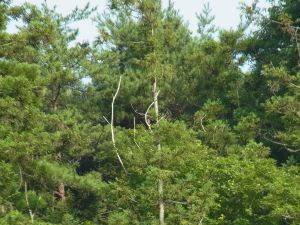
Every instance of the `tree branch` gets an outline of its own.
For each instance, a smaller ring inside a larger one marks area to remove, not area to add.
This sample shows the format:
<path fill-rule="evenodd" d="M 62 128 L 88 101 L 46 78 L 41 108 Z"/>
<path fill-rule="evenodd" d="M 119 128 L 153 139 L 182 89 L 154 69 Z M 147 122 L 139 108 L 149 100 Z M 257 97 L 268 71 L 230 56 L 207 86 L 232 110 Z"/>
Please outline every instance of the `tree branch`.
<path fill-rule="evenodd" d="M 34 214 L 30 207 L 28 198 L 27 183 L 27 182 L 24 183 L 25 193 L 25 198 L 26 204 L 28 208 L 29 214 L 31 219 L 31 223 L 34 223 Z"/>
<path fill-rule="evenodd" d="M 111 124 L 105 116 L 103 116 L 104 119 L 110 126 Z"/>
<path fill-rule="evenodd" d="M 153 106 L 154 102 L 154 100 L 149 106 L 147 109 L 146 113 L 144 115 L 145 122 L 147 125 L 150 131 L 153 131 L 151 129 L 151 125 L 148 118 L 148 113 L 151 107 Z"/>
<path fill-rule="evenodd" d="M 120 89 L 122 78 L 122 74 L 119 79 L 119 81 L 117 89 L 114 95 L 113 96 L 111 107 L 111 121 L 110 125 L 111 129 L 111 136 L 114 149 L 116 153 L 118 159 L 126 175 L 128 174 L 121 157 L 120 156 L 120 155 L 116 146 L 115 140 L 114 125 L 114 106 L 115 100 L 118 95 Z"/>
<path fill-rule="evenodd" d="M 289 31 L 290 30 L 286 30 L 287 32 L 291 34 L 294 39 L 295 37 L 296 46 L 298 54 L 299 60 L 300 58 L 300 46 L 298 40 L 298 31 L 300 28 L 299 26 L 295 26 L 288 24 L 278 21 L 264 17 L 263 18 L 267 20 L 268 20 L 273 23 L 278 24 L 284 27 L 292 29 Z"/>
<path fill-rule="evenodd" d="M 288 151 L 292 153 L 295 153 L 300 151 L 300 149 L 295 149 L 297 150 L 293 149 L 292 150 L 289 146 L 288 148 L 289 145 L 287 144 L 272 140 L 263 135 L 263 138 L 268 141 L 278 145 L 282 146 Z"/>
<path fill-rule="evenodd" d="M 205 133 L 206 133 L 206 130 L 203 124 L 203 120 L 206 116 L 206 115 L 202 117 L 201 116 L 200 123 L 202 128 Z"/>
<path fill-rule="evenodd" d="M 134 132 L 133 130 L 134 134 L 134 142 L 139 149 L 140 149 L 140 147 L 138 143 L 136 141 L 136 120 L 134 116 Z"/>
<path fill-rule="evenodd" d="M 181 204 L 182 205 L 188 205 L 188 202 L 175 201 L 171 200 L 165 200 L 166 203 Z"/>

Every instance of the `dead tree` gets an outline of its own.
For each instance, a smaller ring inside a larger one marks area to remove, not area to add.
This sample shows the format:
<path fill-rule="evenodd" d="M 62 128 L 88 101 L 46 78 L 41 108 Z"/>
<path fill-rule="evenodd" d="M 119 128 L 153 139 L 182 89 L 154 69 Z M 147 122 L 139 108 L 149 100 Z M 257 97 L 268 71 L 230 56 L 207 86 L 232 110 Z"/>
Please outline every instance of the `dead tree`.
<path fill-rule="evenodd" d="M 155 115 L 155 121 L 157 125 L 159 121 L 159 107 L 158 100 L 159 90 L 157 90 L 157 77 L 155 76 L 153 84 L 153 101 L 149 106 L 145 114 L 145 122 L 147 125 L 150 132 L 152 132 L 151 124 L 148 118 L 148 113 L 151 107 L 154 105 Z M 165 211 L 165 207 L 163 192 L 164 191 L 163 182 L 162 178 L 159 178 L 158 183 L 159 204 L 159 221 L 160 225 L 163 225 L 164 223 Z M 160 153 L 161 155 L 161 145 L 159 139 L 157 142 L 157 149 Z M 162 166 L 161 164 L 160 167 Z"/>
<path fill-rule="evenodd" d="M 159 203 L 159 215 L 160 225 L 163 225 L 164 223 L 164 215 L 165 211 L 164 202 L 163 190 L 164 190 L 163 186 L 163 182 L 162 178 L 159 178 L 158 185 Z M 157 79 L 156 76 L 153 85 L 153 89 L 154 105 L 156 121 L 156 125 L 159 121 L 159 109 L 158 98 L 159 92 L 157 89 Z M 159 141 L 158 140 L 157 149 L 160 153 L 161 155 L 161 145 Z"/>

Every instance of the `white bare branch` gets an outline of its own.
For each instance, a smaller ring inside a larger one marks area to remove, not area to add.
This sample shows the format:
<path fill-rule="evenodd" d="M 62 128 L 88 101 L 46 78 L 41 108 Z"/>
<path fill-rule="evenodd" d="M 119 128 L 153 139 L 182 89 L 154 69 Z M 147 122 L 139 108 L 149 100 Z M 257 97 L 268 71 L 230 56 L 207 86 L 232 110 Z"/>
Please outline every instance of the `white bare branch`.
<path fill-rule="evenodd" d="M 147 109 L 146 113 L 144 114 L 145 122 L 147 125 L 150 131 L 152 131 L 151 126 L 150 120 L 148 118 L 148 113 L 151 107 L 153 106 L 154 102 L 154 100 L 149 106 Z"/>
<path fill-rule="evenodd" d="M 139 150 L 140 148 L 140 147 L 138 143 L 136 141 L 136 119 L 134 116 L 134 142 L 138 148 Z"/>
<path fill-rule="evenodd" d="M 105 116 L 103 116 L 103 118 L 110 126 L 111 124 Z"/>
<path fill-rule="evenodd" d="M 165 210 L 164 191 L 164 183 L 162 179 L 163 178 L 159 178 L 158 183 L 159 205 L 159 217 L 160 225 L 164 225 L 165 215 Z M 157 89 L 157 79 L 156 76 L 153 85 L 153 92 L 154 102 L 153 100 L 154 105 L 156 120 L 156 124 L 160 123 L 159 122 L 159 111 L 158 98 L 159 92 Z M 157 149 L 160 153 L 161 155 L 161 145 L 159 141 L 158 140 Z"/>
<path fill-rule="evenodd" d="M 294 149 L 290 148 L 288 144 L 283 143 L 276 141 L 270 139 L 264 136 L 263 137 L 264 139 L 275 144 L 282 146 L 288 151 L 292 153 L 296 153 L 300 151 L 300 149 Z"/>
<path fill-rule="evenodd" d="M 202 128 L 205 133 L 206 131 L 206 130 L 203 124 L 203 120 L 206 116 L 205 114 L 202 118 L 201 116 L 200 123 Z"/>
<path fill-rule="evenodd" d="M 120 89 L 122 78 L 122 74 L 119 79 L 119 81 L 117 89 L 114 95 L 113 96 L 111 107 L 111 120 L 110 124 L 111 130 L 111 136 L 114 149 L 116 153 L 118 159 L 126 175 L 128 174 L 121 157 L 116 146 L 115 138 L 114 127 L 114 106 L 115 100 L 118 95 Z"/>

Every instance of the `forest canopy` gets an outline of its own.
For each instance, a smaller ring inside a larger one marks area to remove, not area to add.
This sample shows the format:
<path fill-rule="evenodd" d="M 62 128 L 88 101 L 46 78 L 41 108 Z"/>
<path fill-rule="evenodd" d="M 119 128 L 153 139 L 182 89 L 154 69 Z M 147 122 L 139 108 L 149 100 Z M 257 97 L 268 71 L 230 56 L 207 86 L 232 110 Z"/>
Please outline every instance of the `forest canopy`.
<path fill-rule="evenodd" d="M 241 21 L 237 29 L 225 30 L 216 27 L 208 4 L 198 14 L 198 34 L 193 34 L 171 1 L 167 8 L 163 8 L 160 0 L 107 0 L 107 10 L 101 14 L 93 7 L 76 8 L 68 15 L 62 15 L 45 3 L 39 6 L 28 3 L 16 5 L 9 0 L 1 0 L 0 5 L 0 225 L 17 225 L 29 224 L 46 225 L 108 225 L 161 224 L 230 225 L 300 225 L 300 2 L 292 0 L 269 0 L 271 6 L 265 10 L 258 7 L 256 1 L 251 5 L 243 5 Z M 78 30 L 71 27 L 71 23 L 88 18 L 93 19 L 97 28 L 97 39 L 93 42 L 77 42 Z M 16 21 L 22 21 L 15 33 L 8 32 L 8 24 Z M 82 78 L 89 78 L 92 82 L 84 83 Z M 246 71 L 242 69 L 246 64 L 250 68 Z"/>

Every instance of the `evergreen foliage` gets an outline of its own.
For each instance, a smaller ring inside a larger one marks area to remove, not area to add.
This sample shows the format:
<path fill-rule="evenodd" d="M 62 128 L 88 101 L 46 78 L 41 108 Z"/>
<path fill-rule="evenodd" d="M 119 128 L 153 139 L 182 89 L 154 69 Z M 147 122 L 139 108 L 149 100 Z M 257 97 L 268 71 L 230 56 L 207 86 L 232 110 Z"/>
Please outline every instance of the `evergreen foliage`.
<path fill-rule="evenodd" d="M 35 224 L 39 225 L 160 224 L 160 206 L 164 206 L 164 224 L 251 225 L 300 225 L 300 70 L 300 2 L 289 0 L 273 1 L 266 15 L 254 5 L 244 7 L 244 17 L 248 20 L 236 30 L 222 30 L 215 28 L 208 4 L 198 15 L 198 34 L 193 35 L 172 3 L 163 9 L 160 0 L 109 0 L 107 11 L 94 17 L 98 30 L 98 36 L 94 43 L 77 43 L 76 38 L 78 30 L 71 28 L 69 24 L 91 16 L 96 10 L 88 5 L 82 9 L 76 8 L 68 16 L 63 16 L 45 5 L 37 6 L 27 3 L 16 7 L 8 0 L 0 2 L 0 224 L 7 225 Z M 7 32 L 8 23 L 16 20 L 23 21 L 15 34 Z M 253 21 L 257 21 L 258 31 L 248 34 L 246 29 Z M 246 72 L 240 70 L 244 63 L 252 64 L 252 69 Z M 85 84 L 81 81 L 85 77 L 91 77 L 91 83 Z M 164 189 L 157 190 L 161 183 Z M 120 88 L 116 95 L 118 84 Z"/>

